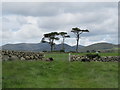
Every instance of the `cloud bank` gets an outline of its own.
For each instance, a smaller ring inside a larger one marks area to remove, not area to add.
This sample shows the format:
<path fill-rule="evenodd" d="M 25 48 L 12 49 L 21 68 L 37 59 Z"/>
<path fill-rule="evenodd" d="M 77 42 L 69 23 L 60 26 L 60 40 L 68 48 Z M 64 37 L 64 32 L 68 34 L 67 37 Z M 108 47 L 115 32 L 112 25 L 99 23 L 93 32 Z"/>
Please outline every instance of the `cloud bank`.
<path fill-rule="evenodd" d="M 5 2 L 3 3 L 2 12 L 3 10 L 2 24 L 3 28 L 2 29 L 2 44 L 13 43 L 39 43 L 41 38 L 42 38 L 44 33 L 48 33 L 52 31 L 58 31 L 58 32 L 62 31 L 66 31 L 72 37 L 68 39 L 67 38 L 65 42 L 70 45 L 75 45 L 76 43 L 75 39 L 76 41 L 75 35 L 71 32 L 70 32 L 73 27 L 78 27 L 82 29 L 87 29 L 91 32 L 87 33 L 84 33 L 81 35 L 80 44 L 86 46 L 94 43 L 101 42 L 107 42 L 117 44 L 118 42 L 118 3 L 108 2 L 63 2 L 41 2 L 37 3 L 29 2 Z M 58 43 L 62 43 L 60 42 L 55 42 Z"/>

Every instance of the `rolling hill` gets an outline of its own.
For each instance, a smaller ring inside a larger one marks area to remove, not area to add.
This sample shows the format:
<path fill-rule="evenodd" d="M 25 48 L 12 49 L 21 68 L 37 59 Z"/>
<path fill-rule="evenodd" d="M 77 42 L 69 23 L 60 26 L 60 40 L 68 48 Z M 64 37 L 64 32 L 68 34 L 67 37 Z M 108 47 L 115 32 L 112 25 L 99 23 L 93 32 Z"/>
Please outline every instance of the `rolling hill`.
<path fill-rule="evenodd" d="M 5 50 L 12 50 L 27 51 L 50 51 L 50 45 L 47 43 L 21 43 L 17 44 L 7 44 L 2 46 L 2 49 Z M 93 44 L 88 46 L 83 46 L 79 45 L 79 52 L 86 52 L 88 49 L 89 51 L 96 50 L 101 50 L 99 51 L 104 50 L 111 50 L 115 48 L 118 48 L 118 45 L 116 45 L 109 43 L 95 43 L 97 44 Z M 76 47 L 77 46 L 71 46 L 67 44 L 64 44 L 65 50 L 67 52 L 71 51 L 75 51 Z M 55 46 L 55 50 L 61 50 L 62 46 L 62 44 L 58 44 Z"/>
<path fill-rule="evenodd" d="M 13 50 L 26 51 L 50 51 L 50 45 L 47 43 L 38 43 L 34 44 L 30 43 L 20 43 L 18 44 L 7 44 L 2 46 L 2 49 L 5 50 Z M 69 52 L 67 51 L 75 51 L 75 46 L 72 46 L 65 44 L 64 43 L 65 51 Z M 62 46 L 62 44 L 58 44 L 55 46 L 55 50 L 61 50 Z M 85 47 L 80 45 L 79 45 L 79 49 Z"/>
<path fill-rule="evenodd" d="M 93 50 L 97 51 L 100 50 L 98 51 L 109 50 L 115 50 L 113 49 L 118 48 L 118 45 L 116 45 L 109 43 L 96 43 L 91 45 L 90 45 L 83 48 L 78 51 L 82 52 L 86 52 L 87 50 L 92 51 Z"/>

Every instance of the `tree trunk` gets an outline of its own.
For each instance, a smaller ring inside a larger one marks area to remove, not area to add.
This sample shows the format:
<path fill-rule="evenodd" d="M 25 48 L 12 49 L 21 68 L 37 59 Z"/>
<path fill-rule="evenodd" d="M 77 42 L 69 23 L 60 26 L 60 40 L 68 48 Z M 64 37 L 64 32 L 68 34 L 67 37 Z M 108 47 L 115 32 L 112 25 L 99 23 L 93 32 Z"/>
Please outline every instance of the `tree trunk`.
<path fill-rule="evenodd" d="M 79 42 L 79 33 L 77 36 L 77 43 L 76 48 L 76 52 L 78 52 L 78 48 Z"/>
<path fill-rule="evenodd" d="M 63 36 L 62 48 L 63 51 L 64 49 L 64 42 L 65 38 Z"/>
<path fill-rule="evenodd" d="M 53 51 L 53 47 L 52 43 L 50 44 L 51 48 L 51 53 Z"/>
<path fill-rule="evenodd" d="M 55 43 L 53 46 L 54 52 L 56 50 Z"/>
<path fill-rule="evenodd" d="M 53 50 L 54 42 L 53 44 L 54 40 L 55 39 L 52 39 L 51 44 L 51 53 Z"/>

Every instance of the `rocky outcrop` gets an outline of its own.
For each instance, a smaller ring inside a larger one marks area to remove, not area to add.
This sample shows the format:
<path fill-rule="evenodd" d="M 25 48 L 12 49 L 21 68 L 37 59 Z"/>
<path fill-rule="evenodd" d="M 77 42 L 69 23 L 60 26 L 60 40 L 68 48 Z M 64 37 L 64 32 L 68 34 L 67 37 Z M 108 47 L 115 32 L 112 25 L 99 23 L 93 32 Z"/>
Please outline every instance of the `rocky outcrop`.
<path fill-rule="evenodd" d="M 44 53 L 42 52 L 27 52 L 23 51 L 25 52 L 21 51 L 13 51 L 7 50 L 4 50 L 0 51 L 0 54 L 1 52 L 0 56 L 3 61 L 7 61 L 18 60 L 42 60 L 44 57 Z"/>

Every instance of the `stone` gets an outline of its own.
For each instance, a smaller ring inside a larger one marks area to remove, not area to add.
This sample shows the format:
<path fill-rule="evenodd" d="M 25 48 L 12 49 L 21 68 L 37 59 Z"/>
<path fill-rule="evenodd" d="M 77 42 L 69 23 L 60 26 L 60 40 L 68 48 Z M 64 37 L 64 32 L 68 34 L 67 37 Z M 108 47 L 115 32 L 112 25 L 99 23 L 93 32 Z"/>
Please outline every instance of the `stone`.
<path fill-rule="evenodd" d="M 90 60 L 86 58 L 81 59 L 81 62 L 90 62 Z"/>
<path fill-rule="evenodd" d="M 8 61 L 9 60 L 9 56 L 7 55 L 3 55 L 2 58 L 3 61 Z"/>
<path fill-rule="evenodd" d="M 31 58 L 29 56 L 25 56 L 25 59 L 28 60 Z"/>
<path fill-rule="evenodd" d="M 16 56 L 12 56 L 8 59 L 12 61 L 13 60 L 18 60 L 20 59 Z"/>
<path fill-rule="evenodd" d="M 25 60 L 25 58 L 23 57 L 21 57 L 20 60 Z"/>

